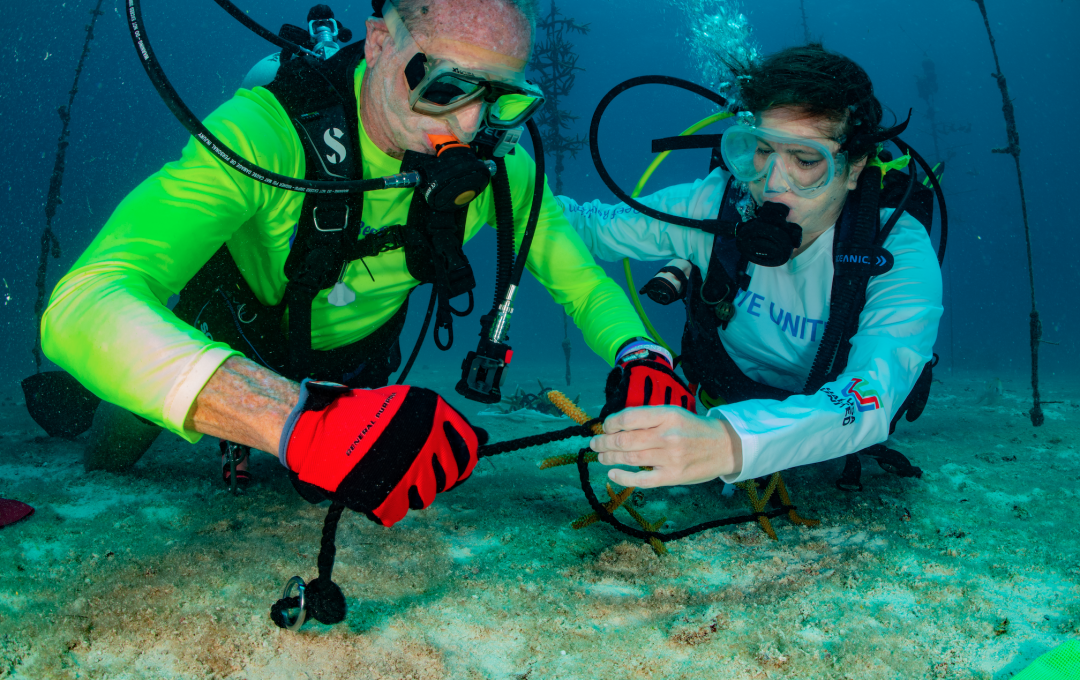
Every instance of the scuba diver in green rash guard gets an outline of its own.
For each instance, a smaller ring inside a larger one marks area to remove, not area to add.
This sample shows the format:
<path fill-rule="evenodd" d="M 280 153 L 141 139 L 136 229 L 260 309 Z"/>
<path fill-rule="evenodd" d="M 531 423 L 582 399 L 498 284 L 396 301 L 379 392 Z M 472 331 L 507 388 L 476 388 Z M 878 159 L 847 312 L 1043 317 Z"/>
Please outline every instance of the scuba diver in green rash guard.
<path fill-rule="evenodd" d="M 615 87 L 598 107 L 590 135 L 596 168 L 624 205 L 580 204 L 562 197 L 568 216 L 594 255 L 601 259 L 673 260 L 641 291 L 662 305 L 683 299 L 688 313 L 679 360 L 706 411 L 696 416 L 681 409 L 630 409 L 605 420 L 605 435 L 594 437 L 592 447 L 605 465 L 649 466 L 644 472 L 613 469 L 608 474 L 618 485 L 647 487 L 697 483 L 719 478 L 732 484 L 847 455 L 838 488 L 861 490 L 859 454 L 873 458 L 889 473 L 918 478 L 922 471 L 884 443 L 902 414 L 913 421 L 925 406 L 932 380 L 933 347 L 943 309 L 940 264 L 946 241 L 947 216 L 936 176 L 916 152 L 898 138 L 907 124 L 882 128 L 882 108 L 867 73 L 852 60 L 813 44 L 783 50 L 754 63 L 734 65 L 736 105 L 696 85 L 662 77 L 639 77 Z M 637 201 L 613 184 L 599 157 L 598 124 L 608 103 L 622 91 L 643 85 L 675 85 L 735 111 L 735 122 L 720 135 L 654 139 L 653 152 L 692 148 L 713 148 L 714 169 L 696 183 L 670 187 Z M 942 228 L 938 254 L 928 235 L 933 216 L 933 193 L 917 179 L 916 162 L 925 169 L 938 197 Z M 894 160 L 881 148 L 891 140 L 905 155 Z"/>
<path fill-rule="evenodd" d="M 398 342 L 409 294 L 420 282 L 434 283 L 428 310 L 436 309 L 435 342 L 446 348 L 453 340 L 453 315 L 465 314 L 449 300 L 472 292 L 473 275 L 460 247 L 486 223 L 496 224 L 501 248 L 496 304 L 482 320 L 481 344 L 465 361 L 458 391 L 479 401 L 498 401 L 501 373 L 512 357 L 505 336 L 514 291 L 525 265 L 578 324 L 593 350 L 611 362 L 646 333 L 621 289 L 597 266 L 542 180 L 536 183 L 534 161 L 508 136 L 543 104 L 542 93 L 523 76 L 532 45 L 534 6 L 527 0 L 374 1 L 365 42 L 343 47 L 324 63 L 304 48 L 282 62 L 269 86 L 241 90 L 200 125 L 156 69 L 137 0 L 129 0 L 129 27 L 152 81 L 193 136 L 179 161 L 167 164 L 124 199 L 97 237 L 55 289 L 41 327 L 45 353 L 102 399 L 194 442 L 203 434 L 277 455 L 307 499 L 330 497 L 388 526 L 469 476 L 486 435 L 429 390 L 386 383 L 402 361 Z M 625 359 L 619 369 L 628 376 L 652 369 Z M 368 193 L 324 190 L 336 182 Z M 165 303 L 177 293 L 180 301 L 171 311 Z M 242 22 L 242 10 L 221 1 Z"/>

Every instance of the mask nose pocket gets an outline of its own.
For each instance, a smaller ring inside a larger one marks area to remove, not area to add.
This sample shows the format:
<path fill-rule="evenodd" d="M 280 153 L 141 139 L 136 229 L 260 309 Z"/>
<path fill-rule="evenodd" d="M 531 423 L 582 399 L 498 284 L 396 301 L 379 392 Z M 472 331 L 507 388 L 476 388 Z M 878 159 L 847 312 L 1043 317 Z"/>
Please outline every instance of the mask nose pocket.
<path fill-rule="evenodd" d="M 765 183 L 764 190 L 766 195 L 777 195 L 785 193 L 790 190 L 786 176 L 778 166 L 778 157 L 774 154 L 768 159 L 764 176 Z"/>

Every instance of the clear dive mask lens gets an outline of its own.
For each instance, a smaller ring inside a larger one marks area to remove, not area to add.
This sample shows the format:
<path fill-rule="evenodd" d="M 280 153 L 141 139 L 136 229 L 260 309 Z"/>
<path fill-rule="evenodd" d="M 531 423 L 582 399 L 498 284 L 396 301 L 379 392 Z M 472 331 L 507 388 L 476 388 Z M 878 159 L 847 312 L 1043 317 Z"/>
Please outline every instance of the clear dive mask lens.
<path fill-rule="evenodd" d="M 523 125 L 545 102 L 541 88 L 526 79 L 523 72 L 494 66 L 483 69 L 467 69 L 447 59 L 429 57 L 417 44 L 392 5 L 388 4 L 384 11 L 384 18 L 398 48 L 403 50 L 408 45 L 418 50 L 404 70 L 410 93 L 410 108 L 417 113 L 434 116 L 446 115 L 480 100 L 484 103 L 484 123 L 489 127 L 497 129 L 511 129 Z"/>
<path fill-rule="evenodd" d="M 484 103 L 485 124 L 499 130 L 519 127 L 535 114 L 545 100 L 539 88 L 525 80 L 522 74 L 516 74 L 517 83 L 493 79 L 499 75 L 488 71 L 466 70 L 447 60 L 430 60 L 422 53 L 418 53 L 405 71 L 410 89 L 410 106 L 413 111 L 427 115 L 445 115 L 481 99 Z M 421 67 L 425 72 L 417 81 Z"/>
<path fill-rule="evenodd" d="M 833 153 L 819 141 L 790 135 L 774 130 L 738 123 L 727 129 L 722 135 L 720 147 L 724 162 L 736 180 L 749 183 L 765 179 L 765 194 L 783 193 L 789 191 L 803 198 L 812 198 L 822 193 L 846 168 L 846 154 L 842 152 Z"/>

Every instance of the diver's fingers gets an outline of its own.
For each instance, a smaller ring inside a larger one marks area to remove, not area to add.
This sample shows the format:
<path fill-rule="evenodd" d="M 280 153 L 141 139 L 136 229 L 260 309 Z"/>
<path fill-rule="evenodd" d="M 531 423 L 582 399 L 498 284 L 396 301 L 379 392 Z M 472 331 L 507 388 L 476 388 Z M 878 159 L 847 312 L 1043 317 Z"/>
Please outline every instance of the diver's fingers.
<path fill-rule="evenodd" d="M 640 450 L 605 450 L 597 453 L 599 463 L 609 466 L 616 465 L 641 466 L 652 466 L 664 464 L 669 456 L 665 451 L 654 444 L 658 443 L 655 439 L 652 446 L 642 442 Z M 630 433 L 621 433 L 613 437 L 619 437 Z"/>
<path fill-rule="evenodd" d="M 626 431 L 655 428 L 669 423 L 672 417 L 680 411 L 686 412 L 678 407 L 664 406 L 643 406 L 641 407 L 628 408 L 611 415 L 604 421 L 604 432 L 611 434 Z"/>
<path fill-rule="evenodd" d="M 611 481 L 625 487 L 652 488 L 666 485 L 663 471 L 659 470 L 649 470 L 636 472 L 620 469 L 613 469 L 608 471 L 608 476 Z"/>
<path fill-rule="evenodd" d="M 611 452 L 618 453 L 643 451 L 647 449 L 654 449 L 663 447 L 663 435 L 666 430 L 658 428 L 623 431 L 612 434 L 595 435 L 590 441 L 590 447 L 600 455 Z"/>

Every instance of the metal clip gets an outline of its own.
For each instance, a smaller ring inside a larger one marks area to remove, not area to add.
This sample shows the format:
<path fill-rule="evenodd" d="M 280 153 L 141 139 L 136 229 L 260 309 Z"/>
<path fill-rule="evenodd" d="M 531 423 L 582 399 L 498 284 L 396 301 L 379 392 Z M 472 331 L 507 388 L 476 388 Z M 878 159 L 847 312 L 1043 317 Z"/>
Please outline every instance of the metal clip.
<path fill-rule="evenodd" d="M 321 232 L 327 233 L 344 231 L 348 227 L 350 207 L 346 205 L 345 221 L 343 226 L 338 228 L 326 229 L 320 227 L 317 216 L 318 207 L 316 206 L 313 210 L 312 216 L 316 229 Z"/>
<path fill-rule="evenodd" d="M 719 303 L 714 309 L 715 314 L 720 321 L 726 323 L 730 321 L 735 316 L 736 309 L 730 301 L 725 300 Z"/>
<path fill-rule="evenodd" d="M 306 619 L 306 604 L 305 595 L 306 585 L 303 579 L 298 576 L 293 576 L 287 583 L 283 592 L 282 599 L 288 599 L 294 586 L 298 589 L 299 611 L 296 616 L 295 620 L 290 621 L 290 617 L 287 611 L 281 611 L 287 624 L 286 629 L 292 632 L 299 631 Z"/>

